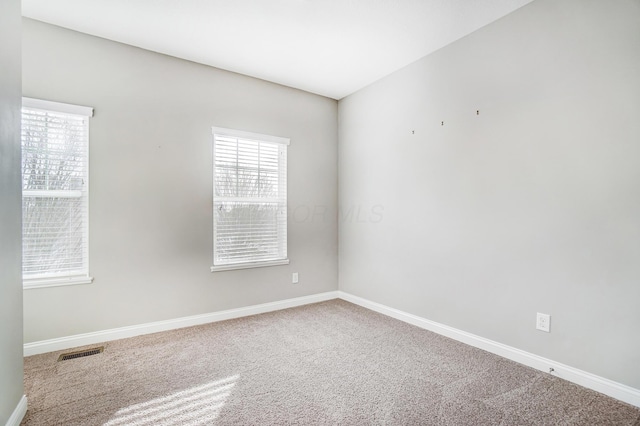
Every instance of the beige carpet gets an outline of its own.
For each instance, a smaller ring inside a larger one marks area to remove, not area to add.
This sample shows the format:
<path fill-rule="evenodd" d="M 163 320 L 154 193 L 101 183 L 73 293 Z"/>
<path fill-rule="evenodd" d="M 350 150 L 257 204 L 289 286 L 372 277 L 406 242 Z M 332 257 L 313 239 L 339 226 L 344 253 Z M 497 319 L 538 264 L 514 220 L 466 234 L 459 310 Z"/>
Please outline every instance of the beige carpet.
<path fill-rule="evenodd" d="M 313 425 L 367 425 L 371 424 L 400 425 L 640 425 L 640 409 L 554 377 L 340 300 L 336 300 L 272 313 L 105 343 L 105 353 L 58 363 L 59 352 L 25 358 L 25 384 L 30 408 L 22 425 Z"/>

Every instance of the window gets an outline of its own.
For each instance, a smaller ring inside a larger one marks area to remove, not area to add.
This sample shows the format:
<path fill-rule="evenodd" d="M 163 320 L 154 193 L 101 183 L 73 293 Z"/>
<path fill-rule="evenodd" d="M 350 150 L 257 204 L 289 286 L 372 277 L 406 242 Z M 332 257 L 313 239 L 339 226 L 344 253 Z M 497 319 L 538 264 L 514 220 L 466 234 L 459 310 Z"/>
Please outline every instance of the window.
<path fill-rule="evenodd" d="M 268 266 L 289 263 L 287 256 L 287 147 L 290 139 L 213 127 L 213 247 L 214 255 L 212 271 Z"/>
<path fill-rule="evenodd" d="M 22 123 L 23 241 L 23 278 L 25 288 L 92 282 L 88 270 L 88 161 L 89 119 L 93 114 L 92 108 L 27 98 L 23 98 Z"/>

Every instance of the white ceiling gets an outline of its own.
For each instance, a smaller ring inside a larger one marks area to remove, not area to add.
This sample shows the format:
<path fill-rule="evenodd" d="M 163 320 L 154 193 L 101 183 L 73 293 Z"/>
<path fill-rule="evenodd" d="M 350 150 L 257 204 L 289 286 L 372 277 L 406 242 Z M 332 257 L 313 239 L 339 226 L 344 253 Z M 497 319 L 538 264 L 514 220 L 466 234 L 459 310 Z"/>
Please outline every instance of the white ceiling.
<path fill-rule="evenodd" d="M 424 56 L 482 27 L 533 0 L 21 0 L 24 16 L 71 29 L 169 55 L 278 83 L 336 99 L 340 99 Z"/>

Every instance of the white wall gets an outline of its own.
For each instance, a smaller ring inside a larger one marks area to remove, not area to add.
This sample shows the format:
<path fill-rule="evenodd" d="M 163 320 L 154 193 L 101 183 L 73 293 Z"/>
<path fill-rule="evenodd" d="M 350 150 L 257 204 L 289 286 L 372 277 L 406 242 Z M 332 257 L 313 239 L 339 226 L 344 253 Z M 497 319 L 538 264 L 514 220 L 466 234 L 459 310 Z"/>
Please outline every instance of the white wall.
<path fill-rule="evenodd" d="M 1 66 L 0 79 L 0 424 L 5 424 L 16 408 L 23 394 L 22 329 L 21 239 L 20 113 L 21 95 L 20 33 L 21 29 L 20 0 L 3 0 L 0 4 L 0 62 Z"/>
<path fill-rule="evenodd" d="M 25 342 L 28 342 L 193 315 L 337 290 L 337 102 L 323 97 L 101 39 L 26 19 L 23 34 L 23 89 L 26 96 L 95 107 L 95 116 L 91 119 L 90 164 L 90 273 L 95 279 L 94 284 L 29 290 L 24 291 Z M 211 126 L 226 127 L 292 138 L 288 153 L 290 222 L 288 250 L 291 265 L 212 273 L 212 199 Z M 291 284 L 291 272 L 299 272 L 300 285 Z"/>
<path fill-rule="evenodd" d="M 341 212 L 359 205 L 366 211 L 379 204 L 383 210 L 382 220 L 345 220 L 340 222 L 339 286 L 343 291 L 539 355 L 640 389 L 640 118 L 640 3 L 636 0 L 537 0 L 508 16 L 340 101 L 339 164 Z M 552 314 L 551 334 L 534 330 L 536 312 Z"/>

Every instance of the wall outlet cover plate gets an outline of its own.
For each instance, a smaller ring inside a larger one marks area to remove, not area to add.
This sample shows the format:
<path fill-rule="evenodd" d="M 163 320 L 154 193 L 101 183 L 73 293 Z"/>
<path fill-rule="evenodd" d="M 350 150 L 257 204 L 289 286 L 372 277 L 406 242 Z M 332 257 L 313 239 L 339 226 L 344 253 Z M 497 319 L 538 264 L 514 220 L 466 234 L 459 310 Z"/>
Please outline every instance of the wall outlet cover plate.
<path fill-rule="evenodd" d="M 547 314 L 539 313 L 537 313 L 536 325 L 536 329 L 547 332 L 550 332 L 550 320 L 551 316 Z"/>

